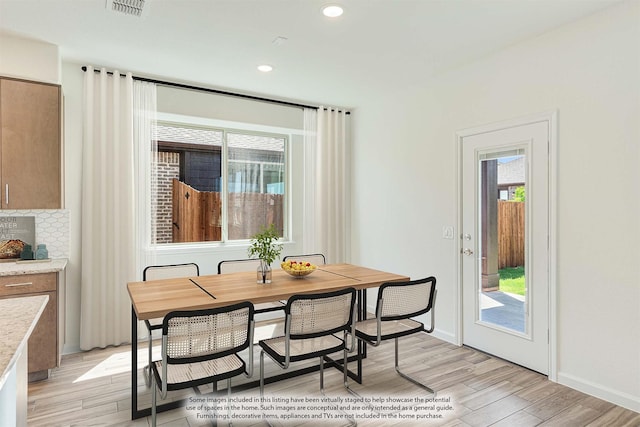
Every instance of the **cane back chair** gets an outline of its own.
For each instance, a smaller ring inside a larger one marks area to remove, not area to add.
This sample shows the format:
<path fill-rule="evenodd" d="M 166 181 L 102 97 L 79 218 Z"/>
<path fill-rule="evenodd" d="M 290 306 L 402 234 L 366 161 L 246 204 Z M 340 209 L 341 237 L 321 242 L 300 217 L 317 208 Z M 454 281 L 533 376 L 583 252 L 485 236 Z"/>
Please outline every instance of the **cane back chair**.
<path fill-rule="evenodd" d="M 320 389 L 324 394 L 324 384 L 323 371 L 324 367 L 323 356 L 342 351 L 344 360 L 343 369 L 345 386 L 347 386 L 347 353 L 354 349 L 354 312 L 356 296 L 355 288 L 348 288 L 343 290 L 313 294 L 297 294 L 290 297 L 287 302 L 285 309 L 285 335 L 258 341 L 261 348 L 260 359 L 260 395 L 264 396 L 264 354 L 268 355 L 275 363 L 283 369 L 287 369 L 291 363 L 318 357 L 320 370 Z M 352 343 L 346 345 L 350 334 Z"/>
<path fill-rule="evenodd" d="M 194 263 L 184 263 L 182 264 L 160 265 L 148 266 L 143 271 L 143 281 L 156 280 L 185 277 L 192 277 L 199 276 L 199 266 Z M 148 387 L 150 384 L 150 378 L 152 358 L 152 334 L 154 330 L 160 330 L 162 327 L 163 318 L 148 319 L 144 321 L 148 334 L 148 363 L 144 370 L 145 383 Z"/>
<path fill-rule="evenodd" d="M 159 390 L 162 399 L 166 398 L 168 391 L 196 387 L 210 382 L 216 390 L 218 380 L 227 380 L 227 400 L 228 420 L 231 420 L 230 404 L 231 386 L 231 378 L 243 374 L 249 378 L 253 373 L 253 351 L 254 307 L 249 301 L 219 308 L 170 312 L 164 318 L 162 326 L 162 359 L 152 363 L 152 426 L 156 426 L 157 391 Z M 238 353 L 248 348 L 248 361 L 245 361 Z"/>
<path fill-rule="evenodd" d="M 434 331 L 436 288 L 436 278 L 433 276 L 413 281 L 384 283 L 379 287 L 377 299 L 375 318 L 356 322 L 356 338 L 375 347 L 385 340 L 395 339 L 395 369 L 400 376 L 430 392 L 435 395 L 434 391 L 426 385 L 403 373 L 399 368 L 398 339 L 405 336 L 422 332 L 430 333 Z M 429 312 L 431 316 L 430 329 L 424 329 L 424 324 L 411 318 Z"/>
<path fill-rule="evenodd" d="M 326 265 L 326 259 L 324 255 L 320 253 L 316 254 L 291 255 L 284 256 L 283 261 L 291 260 L 308 262 L 312 264 L 319 265 Z"/>

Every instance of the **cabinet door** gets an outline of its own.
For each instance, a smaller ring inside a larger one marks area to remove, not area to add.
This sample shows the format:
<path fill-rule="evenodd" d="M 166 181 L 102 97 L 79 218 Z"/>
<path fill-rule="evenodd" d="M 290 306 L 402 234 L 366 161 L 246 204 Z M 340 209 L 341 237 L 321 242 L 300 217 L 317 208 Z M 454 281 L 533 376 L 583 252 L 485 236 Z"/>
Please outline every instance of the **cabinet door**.
<path fill-rule="evenodd" d="M 28 373 L 40 372 L 57 366 L 58 360 L 58 312 L 57 289 L 57 273 L 41 273 L 36 274 L 5 276 L 0 276 L 0 298 L 10 298 L 39 295 L 49 295 L 49 300 L 37 324 L 28 341 Z"/>
<path fill-rule="evenodd" d="M 0 182 L 1 206 L 5 209 L 61 209 L 61 98 L 59 86 L 4 78 L 0 81 L 0 121 L 1 129 L 0 172 L 1 178 Z"/>
<path fill-rule="evenodd" d="M 44 371 L 53 368 L 57 366 L 57 297 L 56 292 L 45 292 L 47 293 L 35 294 L 32 295 L 49 295 L 49 300 L 33 332 L 28 341 L 28 373 Z"/>

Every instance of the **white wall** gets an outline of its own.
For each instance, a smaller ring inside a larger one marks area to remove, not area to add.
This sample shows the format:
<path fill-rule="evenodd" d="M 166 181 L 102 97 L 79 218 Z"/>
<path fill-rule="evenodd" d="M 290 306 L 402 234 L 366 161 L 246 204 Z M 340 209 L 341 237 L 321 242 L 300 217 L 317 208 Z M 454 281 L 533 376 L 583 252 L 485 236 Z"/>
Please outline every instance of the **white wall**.
<path fill-rule="evenodd" d="M 56 84 L 61 84 L 59 48 L 55 45 L 7 35 L 0 35 L 0 45 L 3 47 L 0 50 L 0 75 L 8 77 L 12 77 Z"/>
<path fill-rule="evenodd" d="M 455 342 L 458 338 L 458 314 L 455 310 L 457 281 L 455 241 L 442 239 L 442 225 L 456 225 L 456 130 L 557 109 L 559 114 L 558 183 L 557 325 L 558 381 L 640 412 L 640 210 L 638 194 L 640 171 L 640 2 L 628 2 L 439 76 L 402 92 L 385 92 L 383 85 L 362 101 L 354 116 L 354 195 L 353 262 L 407 274 L 415 278 L 433 274 L 438 277 L 437 335 Z"/>
<path fill-rule="evenodd" d="M 273 103 L 261 102 L 249 99 L 229 96 L 203 91 L 187 90 L 177 87 L 159 85 L 157 89 L 157 108 L 159 112 L 169 113 L 192 117 L 210 118 L 222 121 L 245 123 L 282 128 L 303 130 L 303 109 L 296 107 L 292 107 Z"/>

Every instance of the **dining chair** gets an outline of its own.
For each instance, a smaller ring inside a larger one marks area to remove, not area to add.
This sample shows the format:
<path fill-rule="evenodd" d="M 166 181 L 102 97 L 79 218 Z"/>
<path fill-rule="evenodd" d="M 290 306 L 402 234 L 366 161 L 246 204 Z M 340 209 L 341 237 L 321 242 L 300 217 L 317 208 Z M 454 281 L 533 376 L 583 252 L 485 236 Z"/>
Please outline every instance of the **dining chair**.
<path fill-rule="evenodd" d="M 254 306 L 249 302 L 244 302 L 219 308 L 170 312 L 164 318 L 162 325 L 162 359 L 152 363 L 152 426 L 156 427 L 157 397 L 158 389 L 162 399 L 166 398 L 168 391 L 195 387 L 205 384 L 212 383 L 215 391 L 217 381 L 227 379 L 227 407 L 229 426 L 231 418 L 230 402 L 231 394 L 231 378 L 243 374 L 247 377 L 251 377 L 253 373 L 253 350 Z M 238 353 L 248 348 L 248 361 L 244 360 Z"/>
<path fill-rule="evenodd" d="M 281 369 L 287 369 L 291 363 L 314 358 L 319 358 L 320 384 L 320 390 L 324 395 L 324 356 L 343 351 L 343 364 L 344 386 L 348 387 L 347 364 L 347 354 L 354 349 L 354 319 L 356 292 L 354 288 L 348 288 L 342 290 L 312 294 L 297 294 L 290 297 L 287 302 L 285 309 L 285 335 L 258 341 L 261 348 L 260 357 L 260 397 L 264 397 L 264 354 L 268 355 Z M 351 344 L 347 345 L 349 334 L 351 338 Z"/>
<path fill-rule="evenodd" d="M 395 339 L 395 370 L 402 377 L 435 395 L 434 391 L 428 386 L 405 374 L 399 369 L 399 361 L 398 338 L 421 332 L 431 333 L 434 329 L 435 320 L 436 278 L 432 276 L 423 279 L 401 282 L 392 282 L 384 283 L 379 287 L 376 306 L 376 317 L 356 322 L 355 327 L 356 338 L 375 347 L 385 340 Z M 424 324 L 411 318 L 428 312 L 431 314 L 430 329 L 425 329 Z"/>
<path fill-rule="evenodd" d="M 246 272 L 251 271 L 256 272 L 258 267 L 260 266 L 260 259 L 254 258 L 249 259 L 223 260 L 218 263 L 218 274 L 222 274 L 238 272 Z"/>
<path fill-rule="evenodd" d="M 292 255 L 284 256 L 283 261 L 291 260 L 300 261 L 304 261 L 309 262 L 316 265 L 326 265 L 326 259 L 324 255 L 320 253 L 315 254 Z"/>
<path fill-rule="evenodd" d="M 223 274 L 239 272 L 253 272 L 255 273 L 260 265 L 260 259 L 250 258 L 252 259 L 223 260 L 218 263 L 218 274 Z M 280 301 L 275 302 L 261 303 L 255 305 L 255 313 L 263 313 L 284 310 L 284 303 Z"/>
<path fill-rule="evenodd" d="M 194 263 L 184 263 L 182 264 L 160 265 L 147 266 L 143 271 L 143 281 L 156 280 L 185 277 L 192 277 L 199 276 L 199 266 Z M 145 382 L 148 387 L 150 384 L 150 379 L 152 359 L 152 334 L 154 330 L 160 330 L 162 327 L 163 318 L 155 318 L 153 319 L 144 320 L 148 333 L 148 363 L 144 370 Z"/>

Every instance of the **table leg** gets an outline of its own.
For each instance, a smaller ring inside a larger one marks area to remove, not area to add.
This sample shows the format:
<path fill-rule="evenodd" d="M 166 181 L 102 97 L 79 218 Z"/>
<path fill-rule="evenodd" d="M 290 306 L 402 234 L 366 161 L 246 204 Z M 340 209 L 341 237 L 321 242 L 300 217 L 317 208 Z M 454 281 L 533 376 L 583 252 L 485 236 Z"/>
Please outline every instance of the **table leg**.
<path fill-rule="evenodd" d="M 137 339 L 138 341 L 137 332 L 137 324 L 138 322 L 137 315 L 132 304 L 131 325 L 131 412 L 132 420 L 139 418 L 137 403 Z"/>
<path fill-rule="evenodd" d="M 355 379 L 360 385 L 362 382 L 362 372 L 363 370 L 362 361 L 367 355 L 367 348 L 366 343 L 362 342 L 361 340 L 357 340 L 357 350 L 358 354 L 357 363 L 357 374 Z M 358 293 L 359 311 L 357 314 L 358 321 L 366 320 L 367 316 L 367 289 L 357 291 Z"/>

